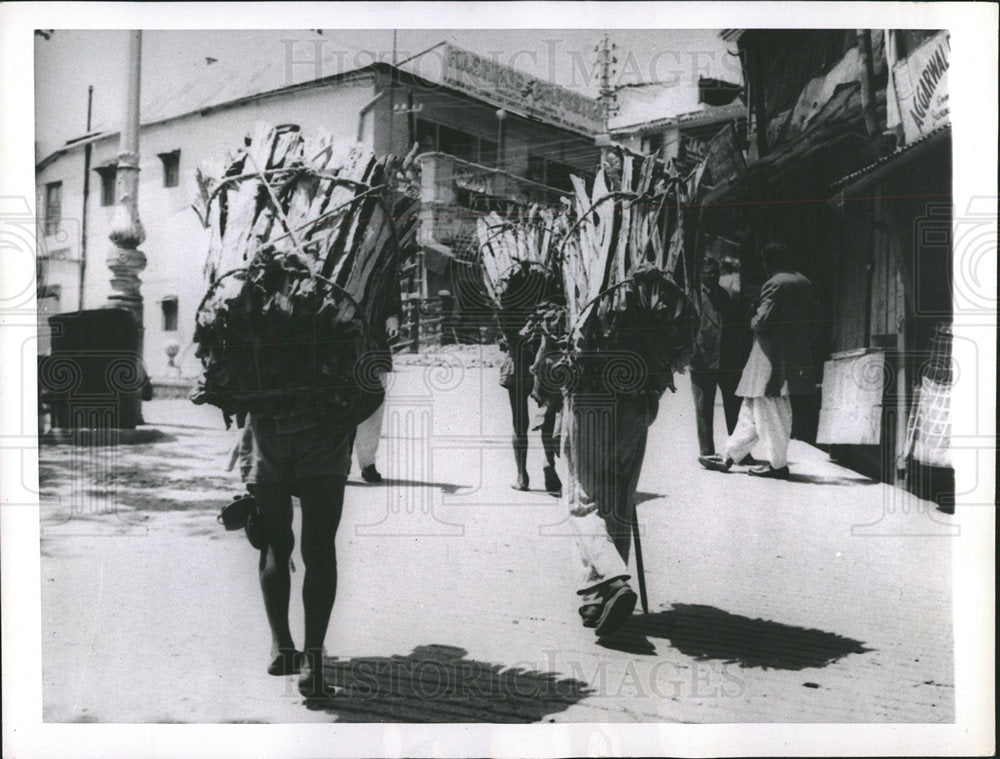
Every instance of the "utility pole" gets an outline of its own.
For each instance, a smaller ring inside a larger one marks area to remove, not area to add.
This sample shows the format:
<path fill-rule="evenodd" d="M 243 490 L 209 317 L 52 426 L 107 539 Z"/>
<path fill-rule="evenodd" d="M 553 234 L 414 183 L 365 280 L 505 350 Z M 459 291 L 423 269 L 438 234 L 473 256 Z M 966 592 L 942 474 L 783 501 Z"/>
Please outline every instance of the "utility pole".
<path fill-rule="evenodd" d="M 608 132 L 610 118 L 618 112 L 617 97 L 612 81 L 617 71 L 615 67 L 618 61 L 614 54 L 617 45 L 610 42 L 609 36 L 605 34 L 600 44 L 594 47 L 594 51 L 597 55 L 597 60 L 599 87 L 599 100 L 601 107 L 604 131 Z"/>
<path fill-rule="evenodd" d="M 141 281 L 138 274 L 146 267 L 146 256 L 137 248 L 145 239 L 145 232 L 140 221 L 138 207 L 139 152 L 139 123 L 142 31 L 134 30 L 129 32 L 128 69 L 125 116 L 121 133 L 116 175 L 116 202 L 109 237 L 115 247 L 108 253 L 107 264 L 112 273 L 111 285 L 116 292 L 109 296 L 109 307 L 123 308 L 132 312 L 139 330 L 139 347 L 141 356 L 143 323 L 143 300 L 140 291 Z"/>

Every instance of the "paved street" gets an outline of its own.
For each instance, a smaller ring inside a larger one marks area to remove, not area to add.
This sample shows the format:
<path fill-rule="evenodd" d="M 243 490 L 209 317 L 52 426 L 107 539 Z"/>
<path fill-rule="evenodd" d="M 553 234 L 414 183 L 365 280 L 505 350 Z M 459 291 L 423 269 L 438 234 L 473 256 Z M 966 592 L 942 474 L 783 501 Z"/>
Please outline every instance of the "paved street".
<path fill-rule="evenodd" d="M 513 492 L 506 397 L 493 370 L 454 367 L 401 367 L 393 376 L 379 463 L 387 482 L 371 487 L 352 474 L 338 545 L 340 584 L 328 639 L 328 679 L 342 687 L 338 697 L 321 708 L 306 708 L 291 679 L 267 677 L 269 638 L 256 578 L 256 556 L 241 532 L 225 533 L 214 514 L 241 487 L 224 466 L 233 440 L 218 412 L 177 399 L 144 404 L 147 421 L 167 434 L 159 443 L 111 448 L 46 447 L 41 450 L 44 716 L 47 721 L 161 722 L 432 721 L 455 722 L 949 722 L 954 720 L 949 519 L 923 503 L 831 463 L 823 452 L 794 440 L 789 454 L 794 481 L 778 482 L 704 471 L 698 466 L 692 403 L 686 376 L 661 403 L 639 485 L 639 515 L 651 613 L 637 614 L 622 633 L 599 644 L 576 618 L 574 547 L 560 502 L 541 491 Z M 295 555 L 293 629 L 301 636 L 302 561 Z M 542 453 L 534 436 L 529 467 L 533 487 L 541 487 Z M 717 440 L 723 440 L 721 405 L 717 410 Z"/>

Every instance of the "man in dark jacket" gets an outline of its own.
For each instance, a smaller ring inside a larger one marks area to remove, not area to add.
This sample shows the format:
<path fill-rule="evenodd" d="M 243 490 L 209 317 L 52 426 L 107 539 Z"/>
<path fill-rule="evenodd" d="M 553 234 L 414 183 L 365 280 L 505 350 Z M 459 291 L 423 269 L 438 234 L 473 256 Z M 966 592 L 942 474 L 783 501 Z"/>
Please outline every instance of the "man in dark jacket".
<path fill-rule="evenodd" d="M 817 306 L 810 280 L 792 268 L 790 250 L 785 244 L 775 242 L 766 246 L 763 252 L 765 269 L 770 277 L 762 286 L 760 304 L 751 322 L 754 333 L 754 342 L 736 392 L 743 400 L 736 427 L 727 441 L 724 456 L 700 456 L 699 461 L 708 469 L 725 471 L 748 455 L 757 441 L 761 443 L 766 464 L 749 469 L 749 475 L 774 478 L 788 478 L 787 449 L 792 427 L 791 396 L 813 393 L 816 389 L 810 348 L 817 326 Z"/>
<path fill-rule="evenodd" d="M 714 412 L 716 388 L 721 392 L 727 430 L 731 435 L 736 425 L 740 407 L 740 399 L 735 393 L 747 354 L 746 341 L 742 335 L 743 327 L 740 323 L 738 301 L 720 285 L 720 265 L 715 259 L 706 258 L 702 265 L 701 309 L 695 346 L 690 365 L 690 376 L 695 408 L 700 455 L 707 456 L 714 455 Z"/>

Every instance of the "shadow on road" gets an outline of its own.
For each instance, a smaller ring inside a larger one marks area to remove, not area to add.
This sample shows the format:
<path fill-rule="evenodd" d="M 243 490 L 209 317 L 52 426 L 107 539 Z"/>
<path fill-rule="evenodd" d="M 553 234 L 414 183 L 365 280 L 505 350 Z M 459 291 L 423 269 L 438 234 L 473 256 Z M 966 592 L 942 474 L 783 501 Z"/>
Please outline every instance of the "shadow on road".
<path fill-rule="evenodd" d="M 843 486 L 867 486 L 879 484 L 877 482 L 866 477 L 826 477 L 791 473 L 787 479 L 788 482 L 809 484 Z"/>
<path fill-rule="evenodd" d="M 667 498 L 668 496 L 664 494 L 652 493 L 639 491 L 635 493 L 634 500 L 634 505 L 639 505 L 648 501 Z"/>
<path fill-rule="evenodd" d="M 654 652 L 648 638 L 667 638 L 673 648 L 697 660 L 719 660 L 748 668 L 797 670 L 824 667 L 850 654 L 859 654 L 871 651 L 861 642 L 832 633 L 737 615 L 706 605 L 676 604 L 669 610 L 648 615 L 635 615 L 620 632 L 602 639 L 600 644 L 607 648 L 642 654 Z"/>
<path fill-rule="evenodd" d="M 461 485 L 450 483 L 442 483 L 403 479 L 384 478 L 380 483 L 371 483 L 348 479 L 347 486 L 356 486 L 368 488 L 379 488 L 392 487 L 396 488 L 417 487 L 437 488 L 446 494 L 453 494 L 460 490 L 471 488 L 471 485 Z"/>
<path fill-rule="evenodd" d="M 342 661 L 328 660 L 324 668 L 327 682 L 338 687 L 338 694 L 331 699 L 307 704 L 309 709 L 326 711 L 344 722 L 487 723 L 534 723 L 549 715 L 563 711 L 592 693 L 586 683 L 553 674 L 467 659 L 465 649 L 444 645 L 417 646 L 408 656 L 362 657 Z"/>

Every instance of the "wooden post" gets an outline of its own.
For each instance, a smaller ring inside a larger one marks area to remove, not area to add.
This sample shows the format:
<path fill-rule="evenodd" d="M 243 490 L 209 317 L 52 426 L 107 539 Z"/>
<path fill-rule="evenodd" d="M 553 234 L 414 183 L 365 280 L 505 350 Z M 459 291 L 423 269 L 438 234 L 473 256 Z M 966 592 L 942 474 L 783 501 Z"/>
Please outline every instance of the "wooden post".
<path fill-rule="evenodd" d="M 763 67 L 761 59 L 761 45 L 759 40 L 755 40 L 753 45 L 748 48 L 750 77 L 749 87 L 756 132 L 756 139 L 759 158 L 767 154 L 768 149 L 767 138 L 767 121 Z"/>
<path fill-rule="evenodd" d="M 876 140 L 879 136 L 879 128 L 877 118 L 873 84 L 874 80 L 874 71 L 870 30 L 857 30 L 857 42 L 862 64 L 860 90 L 864 118 L 867 135 L 870 140 Z"/>
<path fill-rule="evenodd" d="M 632 533 L 635 550 L 637 577 L 639 587 L 641 604 L 644 614 L 649 614 L 648 600 L 644 572 L 644 567 L 641 548 L 640 536 L 640 532 L 637 519 L 637 509 L 633 503 Z"/>

